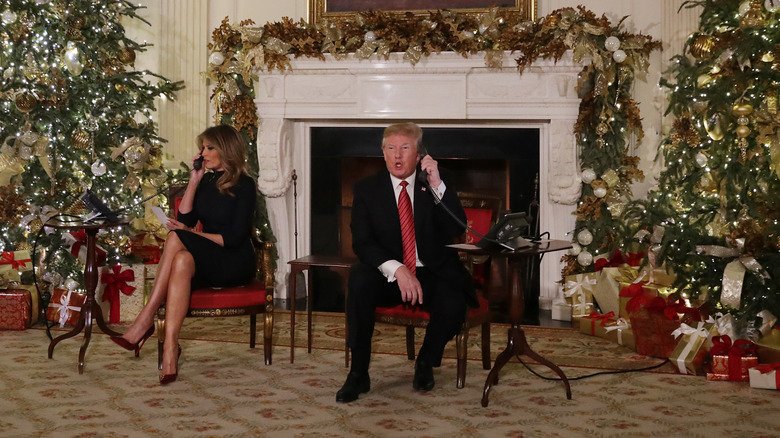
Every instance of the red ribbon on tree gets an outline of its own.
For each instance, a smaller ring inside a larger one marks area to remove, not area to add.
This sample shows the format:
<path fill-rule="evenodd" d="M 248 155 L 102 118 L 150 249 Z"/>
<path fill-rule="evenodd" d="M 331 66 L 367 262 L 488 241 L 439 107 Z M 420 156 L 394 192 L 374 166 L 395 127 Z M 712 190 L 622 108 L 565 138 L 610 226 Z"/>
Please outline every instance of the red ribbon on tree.
<path fill-rule="evenodd" d="M 636 267 L 640 266 L 645 257 L 646 253 L 645 252 L 641 252 L 635 253 L 629 252 L 627 257 L 626 259 L 626 263 L 631 266 Z"/>
<path fill-rule="evenodd" d="M 0 256 L 0 265 L 11 265 L 12 269 L 17 270 L 24 267 L 27 263 L 33 261 L 30 259 L 23 259 L 15 260 L 15 252 L 3 252 Z"/>
<path fill-rule="evenodd" d="M 754 356 L 757 348 L 753 342 L 745 339 L 740 339 L 733 342 L 728 335 L 721 335 L 712 337 L 713 346 L 710 351 L 711 355 L 728 355 L 729 379 L 736 381 L 741 380 L 742 372 L 742 357 Z"/>
<path fill-rule="evenodd" d="M 128 295 L 132 294 L 136 288 L 127 284 L 128 281 L 134 281 L 134 272 L 131 268 L 121 272 L 121 264 L 116 264 L 108 271 L 103 272 L 101 278 L 101 282 L 105 284 L 105 288 L 102 301 L 109 301 L 110 305 L 109 322 L 114 323 L 120 322 L 120 305 L 119 294 L 120 292 Z"/>
<path fill-rule="evenodd" d="M 597 272 L 601 270 L 606 267 L 619 267 L 625 265 L 626 261 L 622 254 L 621 250 L 616 250 L 613 254 L 608 260 L 603 258 L 596 261 L 594 265 L 594 270 Z"/>

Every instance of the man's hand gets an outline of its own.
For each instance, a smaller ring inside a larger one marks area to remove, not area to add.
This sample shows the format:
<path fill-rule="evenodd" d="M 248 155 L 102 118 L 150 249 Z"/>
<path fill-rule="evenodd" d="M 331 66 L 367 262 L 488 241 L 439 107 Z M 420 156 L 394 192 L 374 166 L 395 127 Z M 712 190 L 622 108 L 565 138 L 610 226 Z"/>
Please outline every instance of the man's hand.
<path fill-rule="evenodd" d="M 412 305 L 423 303 L 423 295 L 421 286 L 416 276 L 404 265 L 398 268 L 395 273 L 395 278 L 397 280 L 403 302 L 408 302 Z"/>
<path fill-rule="evenodd" d="M 433 159 L 430 155 L 427 155 L 420 161 L 421 169 L 427 172 L 427 178 L 430 185 L 434 188 L 438 188 L 442 181 L 439 173 L 437 161 Z"/>

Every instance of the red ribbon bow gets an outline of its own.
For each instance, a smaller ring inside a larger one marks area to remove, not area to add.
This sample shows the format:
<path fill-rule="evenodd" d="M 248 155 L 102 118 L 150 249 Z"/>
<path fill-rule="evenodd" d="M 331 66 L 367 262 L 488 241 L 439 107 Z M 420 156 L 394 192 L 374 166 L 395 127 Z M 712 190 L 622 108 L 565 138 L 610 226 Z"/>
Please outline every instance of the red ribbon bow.
<path fill-rule="evenodd" d="M 614 312 L 610 312 L 602 315 L 597 312 L 593 312 L 589 315 L 583 317 L 591 320 L 591 335 L 595 335 L 595 326 L 597 321 L 601 320 L 600 326 L 604 327 L 609 320 L 615 316 Z"/>
<path fill-rule="evenodd" d="M 755 355 L 757 346 L 751 341 L 744 339 L 740 339 L 733 342 L 728 335 L 721 335 L 712 337 L 713 346 L 710 351 L 711 355 L 728 355 L 729 380 L 738 381 L 742 379 L 742 358 Z"/>
<path fill-rule="evenodd" d="M 75 240 L 70 249 L 70 253 L 75 257 L 79 258 L 79 253 L 81 249 L 87 242 L 87 233 L 82 229 L 70 233 L 73 239 Z M 106 255 L 105 251 L 101 249 L 96 247 L 96 256 L 98 265 L 102 265 L 105 263 Z"/>
<path fill-rule="evenodd" d="M 16 270 L 23 268 L 26 263 L 33 261 L 30 259 L 25 259 L 15 260 L 15 252 L 3 252 L 0 256 L 0 265 L 6 265 L 10 264 L 13 269 Z"/>
<path fill-rule="evenodd" d="M 597 272 L 601 270 L 606 267 L 619 267 L 627 263 L 623 256 L 621 250 L 616 250 L 613 254 L 608 260 L 603 258 L 596 261 L 593 269 Z"/>
<path fill-rule="evenodd" d="M 127 284 L 128 281 L 134 281 L 134 271 L 130 269 L 121 272 L 121 264 L 117 264 L 112 267 L 112 272 L 107 271 L 102 274 L 101 281 L 106 285 L 103 296 L 103 301 L 107 301 L 111 304 L 110 308 L 109 319 L 109 323 L 118 323 L 120 320 L 120 312 L 119 293 L 121 292 L 127 295 L 132 294 L 136 288 Z"/>
<path fill-rule="evenodd" d="M 626 263 L 631 266 L 636 267 L 640 266 L 645 257 L 646 253 L 645 252 L 641 252 L 635 253 L 629 252 L 627 257 L 626 259 Z"/>
<path fill-rule="evenodd" d="M 754 367 L 756 369 L 763 374 L 767 374 L 768 373 L 776 370 L 780 370 L 780 362 L 772 362 L 774 363 L 758 365 Z"/>

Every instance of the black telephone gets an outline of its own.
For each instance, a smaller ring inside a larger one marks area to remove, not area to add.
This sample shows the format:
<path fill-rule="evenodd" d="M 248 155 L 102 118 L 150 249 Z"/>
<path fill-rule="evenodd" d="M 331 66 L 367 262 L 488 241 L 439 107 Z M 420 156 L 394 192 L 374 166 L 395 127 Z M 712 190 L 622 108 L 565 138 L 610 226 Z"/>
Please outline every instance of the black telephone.
<path fill-rule="evenodd" d="M 193 169 L 195 170 L 199 170 L 201 169 L 204 158 L 202 155 L 199 155 L 193 162 Z"/>
<path fill-rule="evenodd" d="M 420 156 L 420 160 L 417 164 L 417 172 L 416 177 L 418 182 L 422 184 L 426 184 L 428 175 L 427 171 L 421 169 L 421 162 L 424 157 L 428 155 L 427 150 L 424 145 L 420 144 L 418 147 L 418 153 Z"/>

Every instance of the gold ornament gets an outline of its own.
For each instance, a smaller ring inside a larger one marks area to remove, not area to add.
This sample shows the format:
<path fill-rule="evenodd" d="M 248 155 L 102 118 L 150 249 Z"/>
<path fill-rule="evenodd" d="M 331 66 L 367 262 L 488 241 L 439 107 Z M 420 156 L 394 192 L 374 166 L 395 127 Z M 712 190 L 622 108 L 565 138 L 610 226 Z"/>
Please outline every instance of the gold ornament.
<path fill-rule="evenodd" d="M 699 35 L 695 37 L 690 47 L 690 52 L 695 58 L 700 59 L 709 59 L 713 54 L 713 50 L 717 42 L 716 38 L 710 35 Z"/>
<path fill-rule="evenodd" d="M 739 161 L 743 163 L 747 160 L 747 148 L 748 146 L 746 138 L 750 135 L 751 129 L 746 125 L 750 122 L 747 116 L 753 112 L 753 108 L 751 104 L 737 102 L 732 108 L 732 113 L 738 117 L 738 126 L 736 130 L 736 133 L 739 138 L 740 156 Z"/>
<path fill-rule="evenodd" d="M 761 27 L 765 24 L 765 19 L 763 11 L 763 5 L 759 2 L 755 0 L 750 1 L 749 9 L 744 13 L 740 22 L 740 27 L 743 28 L 757 27 Z"/>
<path fill-rule="evenodd" d="M 74 147 L 78 149 L 87 149 L 91 144 L 91 138 L 89 133 L 83 129 L 79 129 L 74 132 L 71 137 L 71 141 Z"/>
<path fill-rule="evenodd" d="M 722 118 L 717 112 L 704 120 L 705 129 L 707 133 L 712 140 L 718 141 L 723 139 L 724 135 L 722 127 Z"/>
<path fill-rule="evenodd" d="M 34 95 L 30 93 L 22 93 L 17 96 L 15 100 L 16 108 L 21 112 L 27 114 L 36 107 L 38 102 Z"/>
<path fill-rule="evenodd" d="M 116 84 L 115 85 L 115 89 L 118 91 L 122 92 L 127 90 L 127 88 L 125 85 L 118 83 Z"/>
<path fill-rule="evenodd" d="M 703 74 L 697 77 L 697 87 L 700 88 L 704 88 L 713 83 L 714 79 L 712 75 L 708 74 Z"/>
<path fill-rule="evenodd" d="M 126 48 L 123 48 L 119 55 L 119 60 L 123 63 L 128 65 L 133 64 L 136 58 L 136 54 L 134 50 Z"/>

